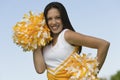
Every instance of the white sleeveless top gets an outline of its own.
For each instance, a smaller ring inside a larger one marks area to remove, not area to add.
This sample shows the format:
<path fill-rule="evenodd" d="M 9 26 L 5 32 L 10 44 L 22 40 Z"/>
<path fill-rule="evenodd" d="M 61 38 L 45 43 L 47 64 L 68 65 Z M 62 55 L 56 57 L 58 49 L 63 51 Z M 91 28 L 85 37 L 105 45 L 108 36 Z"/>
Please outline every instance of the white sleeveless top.
<path fill-rule="evenodd" d="M 65 31 L 69 30 L 68 29 L 64 29 L 59 35 L 56 43 L 53 47 L 52 44 L 48 45 L 45 47 L 44 46 L 43 52 L 43 56 L 45 60 L 45 62 L 47 66 L 47 68 L 55 69 L 57 67 L 67 59 L 73 51 L 75 47 L 70 44 L 65 40 L 64 35 Z"/>

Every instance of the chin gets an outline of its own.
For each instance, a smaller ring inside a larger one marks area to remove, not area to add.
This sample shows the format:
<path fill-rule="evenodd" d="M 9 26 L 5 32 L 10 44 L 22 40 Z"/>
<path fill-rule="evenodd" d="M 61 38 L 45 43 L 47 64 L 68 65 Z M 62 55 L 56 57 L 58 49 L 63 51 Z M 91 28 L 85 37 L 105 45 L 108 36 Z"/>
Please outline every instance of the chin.
<path fill-rule="evenodd" d="M 56 31 L 52 31 L 54 35 L 55 34 L 58 34 L 62 31 L 57 30 Z"/>

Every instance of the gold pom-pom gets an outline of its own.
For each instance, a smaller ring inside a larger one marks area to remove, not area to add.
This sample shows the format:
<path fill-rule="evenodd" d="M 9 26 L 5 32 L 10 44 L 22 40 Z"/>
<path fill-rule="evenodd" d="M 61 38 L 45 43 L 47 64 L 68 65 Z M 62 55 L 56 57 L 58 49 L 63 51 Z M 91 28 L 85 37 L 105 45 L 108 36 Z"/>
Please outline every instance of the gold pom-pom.
<path fill-rule="evenodd" d="M 97 76 L 98 70 L 99 72 L 98 68 L 98 64 L 99 64 L 97 60 L 97 58 L 93 58 L 88 55 L 85 54 L 79 55 L 76 53 L 71 57 L 73 62 L 69 63 L 70 65 L 64 70 L 68 70 L 67 71 L 68 74 L 72 74 L 72 75 L 69 80 L 99 80 L 99 78 Z"/>
<path fill-rule="evenodd" d="M 52 40 L 51 36 L 50 35 L 50 31 L 45 22 L 44 15 L 43 13 L 37 14 L 33 14 L 30 10 L 29 15 L 25 14 L 22 20 L 23 21 L 17 22 L 15 26 L 13 26 L 13 37 L 14 43 L 15 43 L 23 48 L 24 51 L 29 51 L 33 50 L 32 51 L 38 47 L 39 45 L 40 47 L 44 46 Z"/>

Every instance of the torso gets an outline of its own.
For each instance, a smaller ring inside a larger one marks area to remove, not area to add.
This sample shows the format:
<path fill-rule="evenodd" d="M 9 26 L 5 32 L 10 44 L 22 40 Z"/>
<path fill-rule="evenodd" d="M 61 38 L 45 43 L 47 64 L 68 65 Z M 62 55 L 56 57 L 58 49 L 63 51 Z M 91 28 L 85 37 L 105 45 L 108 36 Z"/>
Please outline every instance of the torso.
<path fill-rule="evenodd" d="M 64 34 L 66 30 L 67 32 L 67 29 L 63 30 L 59 35 L 56 43 L 54 46 L 51 44 L 47 45 L 43 50 L 43 54 L 45 61 L 46 64 L 48 68 L 54 69 L 58 67 L 59 65 L 65 61 L 65 59 L 67 59 L 70 55 L 74 49 L 74 46 L 73 46 L 67 42 L 64 38 Z"/>

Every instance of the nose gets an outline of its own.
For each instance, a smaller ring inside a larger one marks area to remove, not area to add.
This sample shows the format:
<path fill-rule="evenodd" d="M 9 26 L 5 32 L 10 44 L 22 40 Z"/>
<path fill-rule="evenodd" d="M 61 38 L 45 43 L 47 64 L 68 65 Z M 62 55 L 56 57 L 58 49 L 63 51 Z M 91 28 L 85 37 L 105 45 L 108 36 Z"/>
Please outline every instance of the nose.
<path fill-rule="evenodd" d="M 56 24 L 56 20 L 54 19 L 53 18 L 51 22 L 53 26 L 54 25 Z"/>

